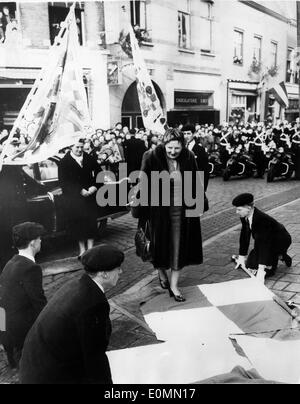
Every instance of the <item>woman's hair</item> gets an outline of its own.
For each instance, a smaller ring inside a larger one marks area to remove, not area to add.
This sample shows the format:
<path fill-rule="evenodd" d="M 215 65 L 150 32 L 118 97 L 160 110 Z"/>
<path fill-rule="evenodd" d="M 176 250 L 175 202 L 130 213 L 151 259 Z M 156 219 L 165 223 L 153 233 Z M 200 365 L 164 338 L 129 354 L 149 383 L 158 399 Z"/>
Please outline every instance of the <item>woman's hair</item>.
<path fill-rule="evenodd" d="M 165 145 L 170 142 L 173 141 L 177 141 L 182 144 L 183 147 L 185 145 L 185 141 L 184 136 L 180 130 L 173 128 L 168 128 L 165 133 L 162 140 L 163 144 Z"/>

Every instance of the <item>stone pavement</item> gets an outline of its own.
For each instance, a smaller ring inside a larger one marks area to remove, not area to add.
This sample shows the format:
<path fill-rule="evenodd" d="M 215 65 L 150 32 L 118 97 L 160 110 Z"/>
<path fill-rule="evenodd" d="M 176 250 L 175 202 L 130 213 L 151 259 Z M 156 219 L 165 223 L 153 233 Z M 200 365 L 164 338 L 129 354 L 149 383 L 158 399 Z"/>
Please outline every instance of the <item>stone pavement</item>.
<path fill-rule="evenodd" d="M 111 350 L 150 344 L 156 341 L 155 336 L 144 321 L 140 309 L 140 304 L 160 293 L 167 293 L 160 288 L 156 274 L 149 263 L 144 263 L 135 256 L 134 250 L 130 249 L 126 254 L 121 282 L 121 292 L 115 296 L 112 289 L 108 294 L 110 300 L 113 331 L 109 348 Z M 221 282 L 248 277 L 242 270 L 235 270 L 234 265 L 231 261 L 231 255 L 238 253 L 238 243 L 240 224 L 226 231 L 204 242 L 204 263 L 199 266 L 192 266 L 183 270 L 180 282 L 182 287 L 200 284 Z M 289 253 L 293 258 L 293 264 L 291 268 L 287 268 L 281 262 L 275 275 L 266 281 L 266 285 L 274 292 L 285 301 L 290 300 L 300 304 L 300 199 L 276 208 L 268 212 L 286 226 L 292 236 L 293 240 Z M 0 354 L 0 383 L 17 383 L 17 374 L 10 371 L 7 367 L 1 351 Z M 137 283 L 130 288 L 126 288 L 126 277 L 132 272 L 136 274 Z M 148 270 L 148 275 L 139 281 L 139 272 L 142 268 Z M 76 272 L 72 276 L 79 276 L 81 272 Z"/>

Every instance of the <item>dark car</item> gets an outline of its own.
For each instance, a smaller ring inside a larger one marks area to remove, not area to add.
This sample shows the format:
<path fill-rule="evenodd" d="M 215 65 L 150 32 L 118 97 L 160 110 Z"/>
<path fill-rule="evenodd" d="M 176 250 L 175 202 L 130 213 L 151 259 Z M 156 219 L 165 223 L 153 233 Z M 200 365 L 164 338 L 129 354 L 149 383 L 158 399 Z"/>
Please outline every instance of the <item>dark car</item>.
<path fill-rule="evenodd" d="M 24 210 L 27 220 L 41 223 L 45 228 L 48 235 L 55 235 L 59 233 L 65 232 L 67 224 L 66 219 L 66 214 L 64 206 L 64 200 L 61 188 L 58 179 L 58 166 L 55 160 L 48 160 L 41 163 L 30 166 L 24 166 L 22 170 L 25 198 L 24 205 Z M 116 218 L 128 212 L 126 206 L 108 206 L 102 207 L 98 206 L 98 222 L 99 236 L 105 230 L 108 218 Z M 15 168 L 20 170 L 20 166 Z"/>

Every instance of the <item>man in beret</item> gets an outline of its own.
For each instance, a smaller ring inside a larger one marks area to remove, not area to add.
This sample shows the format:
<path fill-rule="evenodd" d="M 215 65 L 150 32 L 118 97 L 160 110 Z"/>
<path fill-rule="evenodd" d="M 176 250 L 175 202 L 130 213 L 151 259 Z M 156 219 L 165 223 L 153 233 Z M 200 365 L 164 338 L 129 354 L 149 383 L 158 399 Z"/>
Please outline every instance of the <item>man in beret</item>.
<path fill-rule="evenodd" d="M 264 283 L 265 276 L 272 276 L 277 268 L 279 258 L 285 262 L 289 268 L 292 264 L 292 259 L 287 253 L 292 241 L 291 236 L 283 225 L 270 216 L 257 209 L 254 205 L 254 198 L 252 194 L 248 193 L 243 193 L 233 199 L 232 204 L 237 208 L 236 211 L 241 218 L 242 226 L 240 237 L 239 255 L 236 264 L 236 268 L 241 267 L 246 268 L 257 269 L 257 278 Z M 246 262 L 246 257 L 248 253 L 251 235 L 253 236 L 254 242 L 254 248 L 250 253 Z"/>
<path fill-rule="evenodd" d="M 42 312 L 31 329 L 26 339 L 20 364 L 20 383 L 26 384 L 112 384 L 111 372 L 106 352 L 111 333 L 111 324 L 109 316 L 110 307 L 105 294 L 106 290 L 116 285 L 121 271 L 120 267 L 124 259 L 124 254 L 116 248 L 108 245 L 99 245 L 85 252 L 81 259 L 85 272 L 81 278 L 71 281 L 62 287 L 52 298 Z"/>
<path fill-rule="evenodd" d="M 6 331 L 1 335 L 1 339 L 6 351 L 9 363 L 11 367 L 16 367 L 20 358 L 26 335 L 41 311 L 46 304 L 46 298 L 44 294 L 42 283 L 42 270 L 40 266 L 36 264 L 35 257 L 41 248 L 41 237 L 44 233 L 44 229 L 42 225 L 30 222 L 26 222 L 13 227 L 13 242 L 19 253 L 16 255 L 6 264 L 0 277 L 0 306 L 4 308 L 6 315 Z"/>

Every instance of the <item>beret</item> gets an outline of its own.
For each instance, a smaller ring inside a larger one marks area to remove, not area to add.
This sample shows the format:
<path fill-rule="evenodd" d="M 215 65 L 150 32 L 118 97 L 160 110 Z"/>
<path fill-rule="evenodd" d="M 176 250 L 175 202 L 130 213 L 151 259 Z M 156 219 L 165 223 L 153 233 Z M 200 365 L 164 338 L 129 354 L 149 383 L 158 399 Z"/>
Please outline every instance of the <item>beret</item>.
<path fill-rule="evenodd" d="M 248 205 L 253 203 L 254 201 L 254 196 L 250 193 L 244 193 L 237 196 L 233 199 L 232 204 L 233 206 L 238 207 Z"/>
<path fill-rule="evenodd" d="M 86 271 L 97 273 L 95 272 L 111 271 L 120 266 L 124 260 L 124 253 L 115 247 L 110 245 L 101 244 L 86 251 L 81 257 L 81 261 Z"/>
<path fill-rule="evenodd" d="M 24 222 L 13 227 L 12 231 L 14 242 L 20 241 L 20 240 L 29 242 L 36 239 L 41 236 L 45 234 L 45 230 L 43 226 L 40 224 L 32 222 Z"/>

